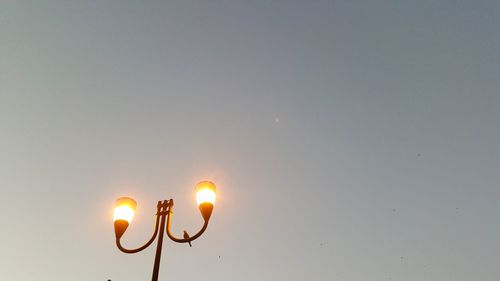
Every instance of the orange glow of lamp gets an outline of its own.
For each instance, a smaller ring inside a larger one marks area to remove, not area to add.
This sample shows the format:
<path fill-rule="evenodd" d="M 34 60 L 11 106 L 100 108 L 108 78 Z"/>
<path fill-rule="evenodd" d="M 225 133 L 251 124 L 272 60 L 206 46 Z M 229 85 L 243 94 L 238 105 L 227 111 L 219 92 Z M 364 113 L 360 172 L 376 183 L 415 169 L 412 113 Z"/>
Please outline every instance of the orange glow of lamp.
<path fill-rule="evenodd" d="M 208 221 L 212 213 L 216 196 L 216 187 L 214 183 L 210 181 L 202 181 L 197 184 L 195 188 L 196 192 L 196 199 L 201 213 L 205 221 Z"/>
<path fill-rule="evenodd" d="M 114 211 L 114 221 L 115 235 L 117 239 L 121 238 L 131 221 L 134 215 L 137 204 L 135 200 L 129 197 L 121 197 L 117 199 L 116 204 Z"/>

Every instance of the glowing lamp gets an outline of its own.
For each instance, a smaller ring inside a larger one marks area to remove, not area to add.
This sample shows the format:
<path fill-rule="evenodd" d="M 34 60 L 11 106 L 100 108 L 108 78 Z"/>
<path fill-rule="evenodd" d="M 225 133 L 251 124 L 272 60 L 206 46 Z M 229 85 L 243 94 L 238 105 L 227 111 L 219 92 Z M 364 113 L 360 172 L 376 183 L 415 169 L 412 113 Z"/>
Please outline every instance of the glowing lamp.
<path fill-rule="evenodd" d="M 213 206 L 216 198 L 216 188 L 215 184 L 209 181 L 202 181 L 197 184 L 195 188 L 196 192 L 196 199 L 201 213 L 206 222 L 210 217 L 213 210 Z"/>
<path fill-rule="evenodd" d="M 201 213 L 204 219 L 203 227 L 195 234 L 191 235 L 185 231 L 182 238 L 174 236 L 171 230 L 171 219 L 173 212 L 174 203 L 173 199 L 158 201 L 156 208 L 156 220 L 153 234 L 149 240 L 143 245 L 137 248 L 129 249 L 122 246 L 121 242 L 121 238 L 133 218 L 137 204 L 136 201 L 128 197 L 122 197 L 117 199 L 114 214 L 114 227 L 116 238 L 116 244 L 119 250 L 125 253 L 131 254 L 140 252 L 147 248 L 157 239 L 156 253 L 155 257 L 152 277 L 151 281 L 158 281 L 161 255 L 162 249 L 162 243 L 165 234 L 173 241 L 179 243 L 186 243 L 190 246 L 192 246 L 191 242 L 198 238 L 204 233 L 208 226 L 210 217 L 212 213 L 216 196 L 216 189 L 215 184 L 209 181 L 201 181 L 195 186 L 196 194 L 196 199 Z"/>
<path fill-rule="evenodd" d="M 127 197 L 119 197 L 116 202 L 116 206 L 114 210 L 114 222 L 115 234 L 117 239 L 121 237 L 127 228 L 131 221 L 134 215 L 137 204 L 135 200 L 131 198 Z"/>

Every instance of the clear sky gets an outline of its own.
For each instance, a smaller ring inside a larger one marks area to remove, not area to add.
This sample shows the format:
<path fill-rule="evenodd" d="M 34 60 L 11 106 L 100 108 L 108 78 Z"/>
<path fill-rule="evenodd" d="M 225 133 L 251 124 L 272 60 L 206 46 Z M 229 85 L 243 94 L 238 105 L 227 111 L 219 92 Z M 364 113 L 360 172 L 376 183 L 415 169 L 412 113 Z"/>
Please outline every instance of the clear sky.
<path fill-rule="evenodd" d="M 2 0 L 0 6 L 0 280 L 62 280 L 150 280 L 155 248 L 133 255 L 122 254 L 114 245 L 112 214 L 115 198 L 126 194 L 138 200 L 137 215 L 123 238 L 124 244 L 131 247 L 145 242 L 152 230 L 156 200 L 174 198 L 176 202 L 173 230 L 180 236 L 185 229 L 192 233 L 203 224 L 192 191 L 198 179 L 212 179 L 218 186 L 218 198 L 208 231 L 190 247 L 165 240 L 160 280 L 280 280 L 359 281 L 382 280 L 496 281 L 500 279 L 500 1 L 487 1 L 228 1 L 26 1 Z"/>

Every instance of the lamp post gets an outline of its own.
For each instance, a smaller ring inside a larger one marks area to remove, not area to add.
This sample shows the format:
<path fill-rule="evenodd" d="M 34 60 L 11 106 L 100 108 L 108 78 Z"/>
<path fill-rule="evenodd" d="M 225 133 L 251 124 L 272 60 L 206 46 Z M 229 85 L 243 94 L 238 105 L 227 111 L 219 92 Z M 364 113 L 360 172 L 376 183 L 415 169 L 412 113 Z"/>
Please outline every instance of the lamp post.
<path fill-rule="evenodd" d="M 135 249 L 127 249 L 122 246 L 120 240 L 132 220 L 137 204 L 132 198 L 126 197 L 118 198 L 114 212 L 114 227 L 116 239 L 116 244 L 119 250 L 125 253 L 130 254 L 136 253 L 145 249 L 154 242 L 158 235 L 158 239 L 152 277 L 152 281 L 158 280 L 164 230 L 168 237 L 175 242 L 180 243 L 188 243 L 191 247 L 191 242 L 201 236 L 206 229 L 213 210 L 213 206 L 216 197 L 215 193 L 216 185 L 209 181 L 201 181 L 196 186 L 196 199 L 202 216 L 204 220 L 204 224 L 199 232 L 191 237 L 185 230 L 182 238 L 177 238 L 171 233 L 170 226 L 172 211 L 174 204 L 173 199 L 158 201 L 156 215 L 156 220 L 153 234 L 150 240 L 140 247 Z"/>

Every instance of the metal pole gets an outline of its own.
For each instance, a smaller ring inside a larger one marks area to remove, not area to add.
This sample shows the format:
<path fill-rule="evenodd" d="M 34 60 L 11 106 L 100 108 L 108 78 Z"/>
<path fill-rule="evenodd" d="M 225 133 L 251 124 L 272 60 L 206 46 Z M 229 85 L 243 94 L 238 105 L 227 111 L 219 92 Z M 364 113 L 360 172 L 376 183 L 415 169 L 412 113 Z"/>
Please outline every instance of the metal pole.
<path fill-rule="evenodd" d="M 159 231 L 159 235 L 157 244 L 156 253 L 154 264 L 152 279 L 152 281 L 158 281 L 160 263 L 162 247 L 163 237 L 165 229 L 165 222 L 167 207 L 165 206 L 160 207 L 159 205 L 158 210 L 159 216 L 161 213 L 161 221 Z"/>

